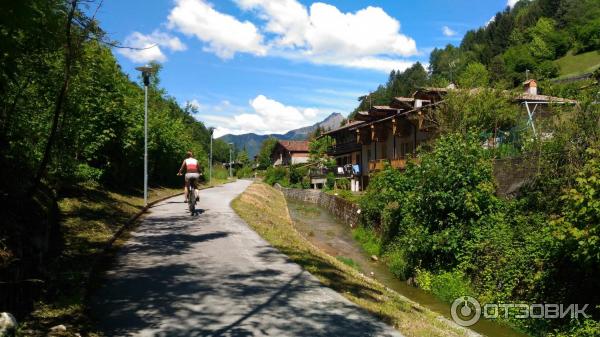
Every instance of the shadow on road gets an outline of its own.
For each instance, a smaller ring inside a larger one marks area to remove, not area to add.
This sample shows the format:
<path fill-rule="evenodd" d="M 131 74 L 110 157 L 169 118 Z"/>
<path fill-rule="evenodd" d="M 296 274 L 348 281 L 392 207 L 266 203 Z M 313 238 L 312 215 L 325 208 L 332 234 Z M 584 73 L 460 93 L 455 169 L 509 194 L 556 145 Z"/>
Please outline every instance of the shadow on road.
<path fill-rule="evenodd" d="M 92 300 L 92 314 L 105 336 L 230 336 L 234 337 L 249 336 L 342 336 L 346 337 L 371 336 L 389 336 L 389 329 L 367 312 L 358 308 L 323 286 L 313 277 L 293 263 L 282 253 L 260 240 L 232 213 L 212 211 L 204 216 L 174 215 L 179 210 L 163 215 L 158 211 L 145 219 L 143 225 L 122 250 L 114 270 L 109 272 L 104 286 L 95 293 Z M 312 261 L 317 267 L 322 261 Z M 346 290 L 356 285 L 347 284 Z"/>

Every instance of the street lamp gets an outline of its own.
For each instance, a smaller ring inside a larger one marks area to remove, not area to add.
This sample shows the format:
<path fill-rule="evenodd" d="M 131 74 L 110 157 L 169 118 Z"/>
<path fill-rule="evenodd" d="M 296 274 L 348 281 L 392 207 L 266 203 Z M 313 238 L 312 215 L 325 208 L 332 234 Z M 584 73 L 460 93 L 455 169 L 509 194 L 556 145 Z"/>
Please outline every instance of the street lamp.
<path fill-rule="evenodd" d="M 151 74 L 155 72 L 155 69 L 149 65 L 137 67 L 135 69 L 141 72 L 143 79 L 145 95 L 144 104 L 144 206 L 146 207 L 148 204 L 147 200 L 148 192 L 148 149 L 147 145 L 148 131 L 148 87 L 150 83 L 150 78 Z"/>
<path fill-rule="evenodd" d="M 230 146 L 230 153 L 229 170 L 229 175 L 231 179 L 232 177 L 232 150 L 234 145 L 235 144 L 231 142 L 227 144 Z"/>
<path fill-rule="evenodd" d="M 210 127 L 209 129 L 210 137 L 210 145 L 209 164 L 209 184 L 211 183 L 212 179 L 212 175 L 213 149 L 213 136 L 215 128 L 214 127 Z"/>

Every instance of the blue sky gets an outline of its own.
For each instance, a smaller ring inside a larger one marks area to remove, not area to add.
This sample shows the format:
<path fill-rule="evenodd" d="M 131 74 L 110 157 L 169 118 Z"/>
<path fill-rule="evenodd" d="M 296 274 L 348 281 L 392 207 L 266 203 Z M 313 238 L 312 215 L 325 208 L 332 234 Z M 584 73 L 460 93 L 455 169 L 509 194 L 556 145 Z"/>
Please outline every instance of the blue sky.
<path fill-rule="evenodd" d="M 126 46 L 150 48 L 142 50 L 115 49 L 114 53 L 125 71 L 135 77 L 135 66 L 154 60 L 162 64 L 161 85 L 182 104 L 192 102 L 199 108 L 196 118 L 216 127 L 217 136 L 227 133 L 278 133 L 317 122 L 333 112 L 347 114 L 357 105 L 357 97 L 369 92 L 385 81 L 391 68 L 403 69 L 418 61 L 426 64 L 431 50 L 449 43 L 458 44 L 465 31 L 484 25 L 495 13 L 518 0 L 452 0 L 409 1 L 403 0 L 369 1 L 363 0 L 318 2 L 299 0 L 132 0 L 124 1 L 104 0 L 97 16 L 110 38 Z"/>

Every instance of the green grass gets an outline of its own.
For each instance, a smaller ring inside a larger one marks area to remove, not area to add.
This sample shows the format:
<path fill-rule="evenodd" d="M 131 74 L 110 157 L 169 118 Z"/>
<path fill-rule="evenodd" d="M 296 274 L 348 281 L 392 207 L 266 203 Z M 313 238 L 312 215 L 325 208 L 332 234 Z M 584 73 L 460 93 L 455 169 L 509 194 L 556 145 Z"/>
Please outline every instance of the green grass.
<path fill-rule="evenodd" d="M 381 254 L 382 245 L 381 241 L 376 233 L 371 229 L 360 226 L 352 231 L 353 237 L 369 255 L 373 255 L 378 256 Z"/>
<path fill-rule="evenodd" d="M 585 53 L 574 55 L 570 53 L 554 62 L 559 66 L 560 70 L 560 77 L 565 77 L 574 76 L 586 73 L 591 72 L 600 67 L 600 51 L 593 51 Z"/>
<path fill-rule="evenodd" d="M 362 194 L 358 192 L 354 192 L 347 190 L 335 189 L 337 190 L 329 190 L 325 191 L 325 193 L 336 196 L 351 202 L 354 203 L 358 203 L 363 195 Z"/>
<path fill-rule="evenodd" d="M 358 263 L 351 258 L 346 257 L 342 256 L 337 256 L 336 259 L 341 262 L 350 267 L 357 270 L 360 270 Z"/>
<path fill-rule="evenodd" d="M 336 291 L 356 304 L 380 318 L 400 331 L 406 336 L 466 336 L 467 332 L 449 325 L 445 321 L 438 319 L 438 315 L 391 290 L 375 280 L 366 277 L 353 267 L 349 265 L 355 262 L 343 257 L 336 258 L 325 253 L 313 245 L 296 231 L 293 223 L 288 214 L 286 201 L 282 193 L 264 183 L 254 183 L 243 194 L 232 202 L 232 207 L 254 230 L 293 261 L 315 276 L 325 285 Z"/>

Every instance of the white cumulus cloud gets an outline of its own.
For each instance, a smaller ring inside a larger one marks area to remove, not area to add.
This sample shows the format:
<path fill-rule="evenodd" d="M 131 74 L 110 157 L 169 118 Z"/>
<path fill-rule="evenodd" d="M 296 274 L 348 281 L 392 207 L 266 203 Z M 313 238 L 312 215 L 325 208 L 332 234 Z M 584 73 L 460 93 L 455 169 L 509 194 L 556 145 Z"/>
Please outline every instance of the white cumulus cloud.
<path fill-rule="evenodd" d="M 127 36 L 124 41 L 124 46 L 129 48 L 121 48 L 117 51 L 135 63 L 146 63 L 152 61 L 163 62 L 168 59 L 161 49 L 162 48 L 172 51 L 182 51 L 187 49 L 186 45 L 181 42 L 179 38 L 170 35 L 166 33 L 156 30 L 148 35 L 146 35 L 136 31 Z"/>
<path fill-rule="evenodd" d="M 176 32 L 195 37 L 203 42 L 204 50 L 215 54 L 222 59 L 231 59 L 238 53 L 286 58 L 311 63 L 381 71 L 387 72 L 394 69 L 404 70 L 413 63 L 407 57 L 419 55 L 415 40 L 401 32 L 401 23 L 379 7 L 371 6 L 352 12 L 343 12 L 333 5 L 320 2 L 313 3 L 308 7 L 297 0 L 232 0 L 245 12 L 244 16 L 257 19 L 261 25 L 219 11 L 206 0 L 175 0 L 175 5 L 168 15 L 166 27 Z M 177 49 L 161 39 L 163 44 L 139 52 L 129 51 L 123 52 L 139 59 L 164 61 L 166 57 L 159 47 Z M 137 45 L 152 46 L 151 41 L 138 33 L 134 33 Z"/>
<path fill-rule="evenodd" d="M 453 30 L 449 27 L 447 26 L 443 26 L 442 28 L 442 32 L 444 36 L 448 37 L 452 37 L 458 34 L 457 33 L 457 32 Z"/>
<path fill-rule="evenodd" d="M 168 27 L 181 32 L 187 35 L 194 36 L 207 44 L 206 51 L 214 52 L 215 54 L 224 59 L 231 58 L 238 52 L 250 53 L 256 55 L 265 55 L 267 50 L 263 43 L 263 37 L 254 24 L 248 21 L 243 22 L 230 15 L 224 14 L 216 10 L 209 4 L 202 0 L 177 0 L 176 5 L 169 14 L 168 19 Z"/>
<path fill-rule="evenodd" d="M 235 107 L 225 100 L 218 105 L 213 107 L 202 106 L 202 119 L 216 126 L 215 133 L 215 137 L 219 137 L 226 134 L 237 134 L 252 133 L 263 134 L 284 133 L 290 130 L 310 125 L 316 123 L 321 113 L 320 109 L 310 108 L 303 108 L 286 105 L 276 100 L 267 97 L 263 95 L 259 95 L 249 101 L 249 107 L 248 111 L 240 113 L 240 107 Z M 224 116 L 223 112 L 227 113 L 232 111 L 235 113 L 230 116 Z M 213 114 L 216 112 L 221 112 L 221 114 Z"/>
<path fill-rule="evenodd" d="M 295 0 L 235 0 L 240 7 L 245 10 L 255 10 L 259 13 L 259 17 L 267 22 L 265 29 L 266 31 L 277 34 L 278 38 L 275 42 L 280 45 L 287 46 L 305 46 L 305 33 L 309 27 L 310 21 L 309 15 L 305 7 Z"/>
<path fill-rule="evenodd" d="M 400 33 L 400 22 L 386 13 L 382 8 L 369 6 L 354 13 L 343 13 L 337 7 L 324 3 L 313 3 L 309 9 L 296 0 L 235 0 L 242 9 L 255 11 L 266 23 L 265 30 L 276 35 L 271 52 L 285 57 L 304 60 L 320 64 L 330 64 L 348 67 L 389 71 L 393 69 L 404 69 L 413 63 L 398 58 L 417 55 L 416 42 L 411 38 Z"/>
<path fill-rule="evenodd" d="M 517 2 L 521 1 L 519 0 L 508 0 L 507 2 L 507 6 L 511 7 L 511 8 L 515 6 Z"/>

